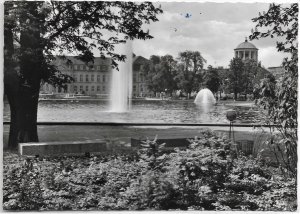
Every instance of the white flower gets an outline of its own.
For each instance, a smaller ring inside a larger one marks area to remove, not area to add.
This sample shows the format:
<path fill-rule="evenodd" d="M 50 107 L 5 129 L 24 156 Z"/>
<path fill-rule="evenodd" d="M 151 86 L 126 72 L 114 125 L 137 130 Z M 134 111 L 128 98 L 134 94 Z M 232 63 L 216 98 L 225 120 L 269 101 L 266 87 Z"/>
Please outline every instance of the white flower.
<path fill-rule="evenodd" d="M 206 194 L 211 192 L 211 190 L 209 186 L 202 186 L 199 188 L 199 192 L 202 194 Z"/>

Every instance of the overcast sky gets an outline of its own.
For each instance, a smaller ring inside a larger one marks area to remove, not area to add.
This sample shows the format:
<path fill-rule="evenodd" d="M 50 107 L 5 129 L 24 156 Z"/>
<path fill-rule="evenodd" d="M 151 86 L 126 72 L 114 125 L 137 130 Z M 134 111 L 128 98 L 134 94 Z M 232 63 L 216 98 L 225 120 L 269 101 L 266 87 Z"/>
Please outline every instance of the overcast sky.
<path fill-rule="evenodd" d="M 255 23 L 250 20 L 257 16 L 259 12 L 267 11 L 269 3 L 207 3 L 185 2 L 166 2 L 160 3 L 164 13 L 158 16 L 159 21 L 146 26 L 150 30 L 150 34 L 155 37 L 150 40 L 135 40 L 133 44 L 134 53 L 148 58 L 152 55 L 162 55 L 169 54 L 176 58 L 179 52 L 187 50 L 200 51 L 202 55 L 207 61 L 205 68 L 209 65 L 228 67 L 230 61 L 234 55 L 234 49 L 241 43 L 245 41 L 245 37 L 251 35 L 251 29 L 255 27 Z M 276 39 L 268 39 L 255 40 L 251 41 L 259 50 L 258 57 L 264 67 L 280 66 L 282 60 L 286 55 L 277 52 L 276 47 Z M 187 13 L 192 16 L 186 18 Z"/>

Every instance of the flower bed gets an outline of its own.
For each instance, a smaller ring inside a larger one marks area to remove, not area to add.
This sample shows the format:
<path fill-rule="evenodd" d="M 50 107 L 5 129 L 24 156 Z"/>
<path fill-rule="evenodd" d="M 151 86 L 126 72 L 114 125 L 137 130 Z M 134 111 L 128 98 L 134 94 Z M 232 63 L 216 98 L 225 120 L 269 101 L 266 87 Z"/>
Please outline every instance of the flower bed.
<path fill-rule="evenodd" d="M 287 177 L 281 174 L 282 170 L 270 166 L 264 161 L 250 157 L 246 157 L 236 153 L 230 141 L 213 133 L 204 132 L 193 140 L 190 147 L 183 150 L 178 149 L 173 152 L 167 154 L 163 152 L 163 145 L 159 145 L 155 141 L 146 141 L 137 154 L 123 155 L 68 157 L 37 157 L 30 159 L 9 153 L 4 153 L 4 167 L 3 206 L 5 210 L 175 210 L 287 210 L 292 211 L 297 209 L 296 186 L 295 179 Z"/>

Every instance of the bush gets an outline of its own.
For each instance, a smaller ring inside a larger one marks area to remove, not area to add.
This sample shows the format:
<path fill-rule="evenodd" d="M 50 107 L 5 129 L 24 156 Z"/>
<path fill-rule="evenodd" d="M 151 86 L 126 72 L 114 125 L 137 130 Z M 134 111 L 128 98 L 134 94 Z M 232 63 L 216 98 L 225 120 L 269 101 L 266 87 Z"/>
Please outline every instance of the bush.
<path fill-rule="evenodd" d="M 237 153 L 233 144 L 225 138 L 210 132 L 204 132 L 199 136 L 192 140 L 189 148 L 181 150 L 177 149 L 170 153 L 164 153 L 163 146 L 159 146 L 155 141 L 146 141 L 137 155 L 129 155 L 70 157 L 58 157 L 25 159 L 16 155 L 4 154 L 4 171 L 3 206 L 5 210 L 155 210 L 268 210 L 296 210 L 297 206 L 296 199 L 296 179 L 286 177 L 279 168 L 275 168 L 260 160 L 252 157 L 245 157 Z"/>

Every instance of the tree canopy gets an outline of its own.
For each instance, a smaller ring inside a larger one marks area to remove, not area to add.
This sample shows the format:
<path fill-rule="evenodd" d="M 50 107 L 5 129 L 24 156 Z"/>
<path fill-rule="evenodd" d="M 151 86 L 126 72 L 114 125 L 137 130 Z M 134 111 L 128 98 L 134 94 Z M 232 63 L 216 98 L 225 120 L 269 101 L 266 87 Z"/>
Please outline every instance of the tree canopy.
<path fill-rule="evenodd" d="M 147 75 L 148 87 L 151 91 L 156 92 L 166 92 L 171 93 L 176 90 L 180 89 L 187 94 L 189 94 L 194 91 L 198 91 L 203 82 L 203 66 L 206 61 L 201 55 L 200 51 L 187 51 L 183 52 L 180 52 L 178 58 L 174 59 L 172 55 L 158 56 L 154 55 L 150 57 L 150 64 L 147 66 L 149 67 Z"/>
<path fill-rule="evenodd" d="M 30 32 L 29 37 L 25 40 L 34 40 L 33 32 L 39 33 L 40 37 L 38 41 L 31 43 L 39 47 L 28 47 L 31 50 L 37 48 L 43 52 L 44 61 L 44 65 L 41 76 L 43 80 L 54 84 L 61 83 L 55 74 L 59 72 L 56 68 L 49 63 L 55 55 L 59 55 L 63 57 L 67 53 L 76 53 L 79 59 L 88 62 L 93 60 L 93 51 L 98 50 L 100 57 L 111 57 L 113 66 L 117 67 L 117 61 L 125 59 L 125 55 L 120 55 L 113 50 L 117 44 L 124 43 L 129 39 L 151 39 L 152 37 L 147 30 L 143 29 L 145 24 L 152 22 L 158 21 L 156 16 L 163 11 L 153 6 L 153 4 L 149 2 L 136 3 L 132 2 L 85 1 L 56 1 L 20 2 L 10 1 L 5 3 L 5 28 L 12 29 L 14 41 L 21 47 L 20 38 L 25 32 Z M 21 51 L 19 54 L 25 53 Z"/>
<path fill-rule="evenodd" d="M 209 89 L 214 93 L 217 93 L 220 87 L 221 83 L 221 82 L 218 69 L 216 68 L 211 67 L 213 66 L 208 66 L 208 68 L 204 76 L 204 82 L 205 86 Z"/>
<path fill-rule="evenodd" d="M 175 59 L 170 55 L 161 56 L 152 55 L 150 58 L 150 62 L 148 66 L 147 79 L 148 89 L 154 92 L 166 92 L 171 93 L 175 90 L 177 89 L 177 84 L 175 80 L 176 71 L 177 67 L 177 63 Z"/>
<path fill-rule="evenodd" d="M 199 51 L 185 51 L 179 53 L 178 61 L 179 61 L 178 67 L 178 71 L 176 79 L 177 79 L 179 88 L 183 89 L 187 94 L 190 94 L 193 90 L 198 91 L 201 84 L 203 78 L 202 75 L 202 70 L 205 62 L 207 61 L 204 59 Z"/>
<path fill-rule="evenodd" d="M 244 88 L 243 89 L 244 79 L 244 64 L 242 59 L 238 58 L 233 58 L 230 62 L 229 68 L 230 67 L 228 74 L 227 81 L 227 85 L 228 89 L 234 93 L 234 98 L 237 99 L 237 94 L 243 92 Z"/>
<path fill-rule="evenodd" d="M 276 46 L 278 51 L 290 53 L 290 58 L 285 58 L 282 65 L 286 72 L 283 74 L 282 78 L 278 81 L 276 93 L 274 93 L 273 99 L 278 100 L 268 107 L 270 113 L 275 123 L 279 123 L 285 127 L 297 127 L 297 95 L 298 73 L 298 48 L 297 44 L 298 32 L 298 4 L 296 3 L 286 7 L 282 7 L 281 5 L 271 4 L 268 11 L 267 11 L 252 20 L 257 23 L 255 29 L 249 39 L 257 39 L 267 37 L 272 37 L 276 36 L 283 39 L 283 41 L 277 41 Z M 259 32 L 257 28 L 263 28 L 264 32 Z M 268 96 L 264 95 L 262 99 L 266 98 Z"/>
<path fill-rule="evenodd" d="M 284 59 L 282 65 L 285 71 L 275 86 L 271 81 L 265 80 L 262 83 L 259 89 L 260 100 L 258 98 L 258 103 L 264 108 L 268 110 L 269 122 L 277 125 L 277 128 L 282 135 L 283 139 L 280 143 L 284 145 L 287 156 L 287 159 L 283 161 L 287 169 L 296 177 L 297 171 L 297 114 L 298 102 L 297 97 L 298 75 L 298 3 L 293 3 L 288 6 L 284 6 L 275 4 L 270 4 L 268 11 L 258 14 L 260 15 L 252 20 L 257 23 L 256 24 L 255 30 L 252 30 L 252 35 L 250 35 L 250 39 L 258 39 L 268 37 L 274 38 L 275 36 L 281 40 L 276 42 L 277 51 L 290 53 L 290 57 Z"/>

